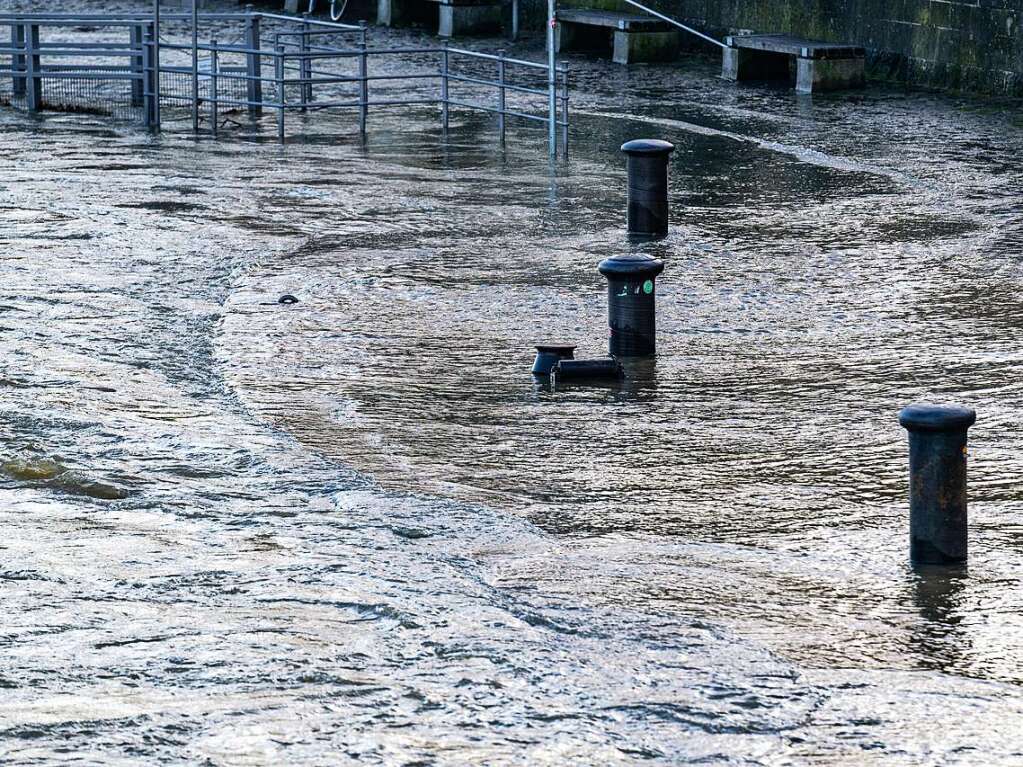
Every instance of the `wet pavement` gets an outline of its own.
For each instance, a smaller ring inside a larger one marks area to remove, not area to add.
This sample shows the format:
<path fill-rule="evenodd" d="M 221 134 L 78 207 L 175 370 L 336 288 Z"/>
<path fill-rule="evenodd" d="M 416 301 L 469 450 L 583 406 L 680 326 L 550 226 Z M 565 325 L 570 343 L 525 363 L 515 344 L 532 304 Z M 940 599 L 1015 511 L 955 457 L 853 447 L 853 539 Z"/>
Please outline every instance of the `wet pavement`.
<path fill-rule="evenodd" d="M 99 117 L 0 111 L 0 713 L 0 760 L 5 764 L 626 764 L 637 763 L 1017 764 L 1023 761 L 1020 421 L 1023 136 L 1016 107 L 884 88 L 806 99 L 783 89 L 722 83 L 708 59 L 630 69 L 573 56 L 571 159 L 549 166 L 541 130 L 515 124 L 502 150 L 491 117 L 457 111 L 446 139 L 431 108 L 378 115 L 363 147 L 350 114 L 309 117 L 278 147 L 271 118 L 211 142 L 172 125 L 158 138 Z M 897 410 L 920 398 L 961 402 L 979 411 L 970 444 L 970 568 L 916 571 L 909 567 L 906 445 Z M 607 336 L 601 258 L 630 251 L 660 256 L 658 360 L 616 386 L 549 389 L 530 378 L 533 342 L 577 342 L 581 357 L 603 354 Z M 677 145 L 669 172 L 674 226 L 665 241 L 631 245 L 625 237 L 623 140 L 660 137 Z"/>

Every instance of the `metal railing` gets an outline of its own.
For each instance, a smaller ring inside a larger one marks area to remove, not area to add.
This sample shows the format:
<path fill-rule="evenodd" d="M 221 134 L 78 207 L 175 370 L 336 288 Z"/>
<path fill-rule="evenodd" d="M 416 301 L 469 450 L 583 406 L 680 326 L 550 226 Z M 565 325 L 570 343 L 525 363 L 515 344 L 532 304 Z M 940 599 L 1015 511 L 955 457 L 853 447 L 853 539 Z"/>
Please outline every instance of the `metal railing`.
<path fill-rule="evenodd" d="M 253 11 L 249 6 L 245 13 L 161 14 L 0 14 L 0 35 L 9 28 L 10 45 L 0 44 L 0 102 L 31 111 L 49 108 L 110 114 L 157 130 L 185 112 L 191 118 L 192 130 L 217 135 L 230 113 L 245 112 L 253 119 L 274 111 L 278 140 L 285 141 L 287 113 L 341 110 L 357 111 L 359 134 L 365 138 L 371 110 L 389 107 L 439 105 L 442 129 L 447 132 L 454 107 L 496 114 L 501 143 L 505 141 L 509 117 L 548 125 L 552 156 L 568 145 L 568 71 L 559 65 L 552 74 L 546 64 L 452 47 L 370 47 L 365 22 L 357 26 Z M 191 34 L 191 42 L 173 42 L 160 32 L 169 23 Z M 199 42 L 200 23 L 217 26 L 208 41 Z M 547 99 L 542 109 L 530 100 Z M 236 38 L 225 43 L 217 34 Z"/>
<path fill-rule="evenodd" d="M 146 44 L 146 24 L 133 19 L 89 16 L 76 17 L 76 26 L 93 31 L 79 35 L 77 39 L 44 39 L 40 30 L 65 27 L 66 20 L 49 16 L 29 17 L 1 15 L 0 28 L 9 27 L 8 45 L 0 44 L 0 100 L 33 111 L 48 107 L 105 113 L 129 119 L 144 118 L 144 101 L 150 95 L 146 89 L 146 68 L 152 71 L 150 58 L 154 46 Z M 95 31 L 120 28 L 121 40 L 95 39 Z M 149 41 L 153 31 L 149 24 Z"/>
<path fill-rule="evenodd" d="M 661 13 L 635 0 L 624 0 L 625 3 L 674 26 L 684 31 L 716 46 L 722 48 L 728 47 L 725 43 L 680 22 L 678 20 Z"/>

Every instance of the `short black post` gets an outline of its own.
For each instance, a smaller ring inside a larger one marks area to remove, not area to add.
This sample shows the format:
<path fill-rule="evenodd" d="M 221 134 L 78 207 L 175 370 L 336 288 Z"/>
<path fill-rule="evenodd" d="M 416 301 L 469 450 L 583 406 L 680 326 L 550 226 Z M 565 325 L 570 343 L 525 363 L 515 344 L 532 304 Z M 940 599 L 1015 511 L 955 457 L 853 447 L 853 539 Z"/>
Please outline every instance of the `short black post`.
<path fill-rule="evenodd" d="M 650 356 L 655 354 L 655 279 L 663 271 L 664 265 L 661 260 L 643 254 L 629 254 L 605 259 L 597 266 L 600 272 L 608 281 L 609 353 L 615 357 L 631 357 Z"/>
<path fill-rule="evenodd" d="M 554 366 L 562 359 L 573 359 L 576 346 L 567 344 L 539 344 L 535 347 L 537 352 L 531 372 L 535 375 L 549 376 Z"/>
<path fill-rule="evenodd" d="M 624 143 L 621 149 L 627 156 L 628 192 L 628 230 L 630 235 L 641 237 L 659 237 L 667 234 L 669 221 L 668 198 L 668 179 L 667 172 L 670 154 L 674 151 L 674 146 L 669 142 L 653 139 L 638 139 Z"/>
<path fill-rule="evenodd" d="M 572 380 L 588 380 L 609 379 L 616 380 L 622 378 L 624 374 L 623 366 L 615 358 L 583 360 L 567 359 L 560 360 L 553 366 L 551 374 L 555 384 L 563 383 Z"/>
<path fill-rule="evenodd" d="M 964 562 L 967 558 L 967 429 L 977 420 L 975 411 L 966 407 L 918 404 L 907 407 L 900 412 L 899 421 L 909 432 L 910 465 L 910 553 L 913 563 L 948 564 Z"/>

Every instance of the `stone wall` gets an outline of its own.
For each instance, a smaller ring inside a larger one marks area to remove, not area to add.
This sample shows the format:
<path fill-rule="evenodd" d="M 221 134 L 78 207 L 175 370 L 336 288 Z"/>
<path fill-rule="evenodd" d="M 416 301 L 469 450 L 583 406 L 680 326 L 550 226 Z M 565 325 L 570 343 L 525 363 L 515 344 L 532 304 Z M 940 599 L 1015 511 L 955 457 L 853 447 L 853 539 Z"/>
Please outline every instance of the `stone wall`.
<path fill-rule="evenodd" d="M 805 37 L 862 45 L 869 51 L 868 74 L 873 78 L 899 81 L 947 89 L 1023 97 L 1023 0 L 660 0 L 655 7 L 695 27 L 721 36 L 743 30 L 760 33 L 783 32 Z"/>
<path fill-rule="evenodd" d="M 788 33 L 803 37 L 857 44 L 868 49 L 868 75 L 872 78 L 968 92 L 1023 97 L 1023 0 L 639 0 L 661 12 L 719 38 L 746 30 L 758 33 Z M 545 16 L 546 0 L 520 0 L 526 29 L 542 29 Z M 633 13 L 619 0 L 558 0 L 559 7 L 619 8 Z M 701 45 L 696 38 L 690 38 L 693 45 Z"/>

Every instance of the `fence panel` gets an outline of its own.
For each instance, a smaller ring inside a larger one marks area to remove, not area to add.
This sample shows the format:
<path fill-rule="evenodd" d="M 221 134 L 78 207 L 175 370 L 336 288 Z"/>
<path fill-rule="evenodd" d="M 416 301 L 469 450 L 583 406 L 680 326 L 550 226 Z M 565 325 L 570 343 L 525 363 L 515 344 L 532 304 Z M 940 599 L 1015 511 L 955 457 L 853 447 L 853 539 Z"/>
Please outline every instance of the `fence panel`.
<path fill-rule="evenodd" d="M 370 47 L 366 27 L 249 11 L 244 13 L 203 13 L 198 17 L 208 35 L 205 43 L 187 14 L 36 14 L 0 14 L 0 104 L 33 111 L 48 109 L 104 115 L 158 129 L 163 124 L 190 117 L 195 129 L 214 133 L 238 120 L 241 113 L 257 120 L 266 110 L 274 115 L 279 139 L 285 140 L 286 112 L 354 111 L 360 133 L 365 134 L 371 112 L 388 107 L 437 106 L 443 130 L 447 131 L 453 110 L 465 109 L 495 114 L 501 143 L 506 138 L 508 119 L 561 126 L 561 142 L 567 144 L 568 110 L 568 72 L 560 67 L 556 73 L 557 107 L 553 116 L 549 108 L 549 67 L 544 64 L 447 46 L 399 47 Z"/>

